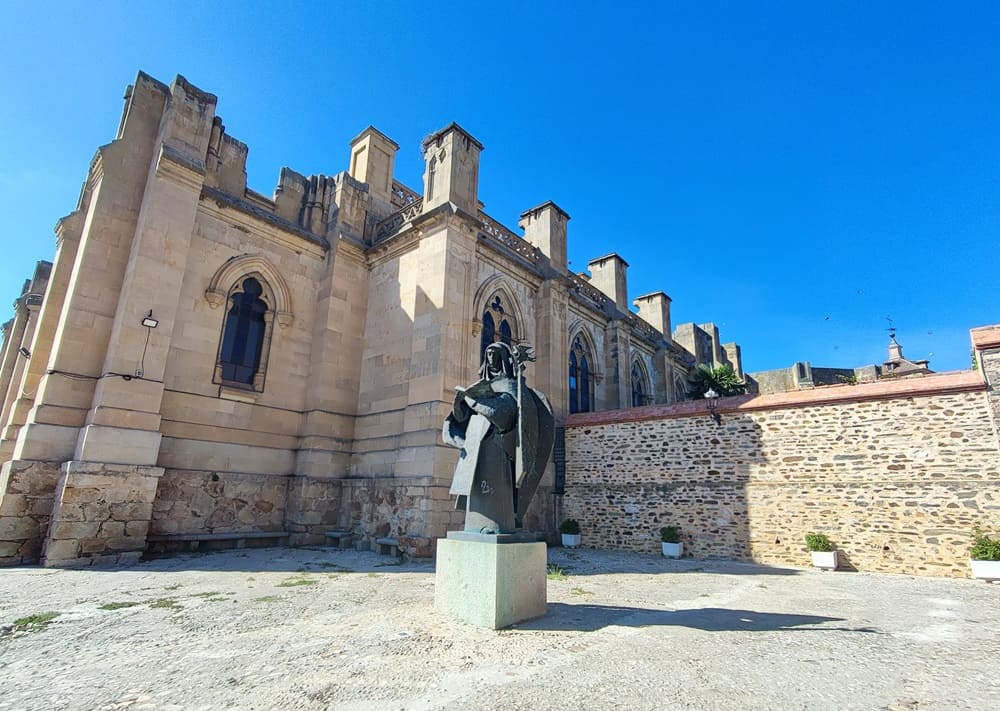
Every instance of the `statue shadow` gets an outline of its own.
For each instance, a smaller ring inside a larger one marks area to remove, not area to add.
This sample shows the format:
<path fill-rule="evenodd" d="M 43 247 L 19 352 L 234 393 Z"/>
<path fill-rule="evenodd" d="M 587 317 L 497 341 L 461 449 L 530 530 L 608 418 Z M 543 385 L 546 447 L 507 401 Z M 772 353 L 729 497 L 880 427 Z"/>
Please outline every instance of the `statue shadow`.
<path fill-rule="evenodd" d="M 741 631 L 748 632 L 802 631 L 824 632 L 841 631 L 882 634 L 878 629 L 867 627 L 826 626 L 828 623 L 845 622 L 844 618 L 799 614 L 774 613 L 712 607 L 675 610 L 649 609 L 609 605 L 548 603 L 548 614 L 544 617 L 515 625 L 513 629 L 541 631 L 595 631 L 605 627 L 618 626 L 638 628 L 658 626 L 684 627 L 709 632 Z"/>
<path fill-rule="evenodd" d="M 756 563 L 748 561 L 714 558 L 692 559 L 669 559 L 642 553 L 589 549 L 582 551 L 576 549 L 552 548 L 548 551 L 549 563 L 558 566 L 574 576 L 613 574 L 680 574 L 699 573 L 721 575 L 750 575 L 793 576 L 802 574 L 802 570 Z"/>

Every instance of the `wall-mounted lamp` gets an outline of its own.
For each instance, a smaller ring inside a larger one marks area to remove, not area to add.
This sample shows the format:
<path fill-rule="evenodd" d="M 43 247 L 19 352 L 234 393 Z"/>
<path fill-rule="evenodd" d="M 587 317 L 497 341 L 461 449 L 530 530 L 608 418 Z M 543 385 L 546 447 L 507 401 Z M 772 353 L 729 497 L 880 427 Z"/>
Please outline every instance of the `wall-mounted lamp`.
<path fill-rule="evenodd" d="M 158 326 L 158 320 L 152 317 L 152 309 L 150 309 L 146 317 L 141 320 L 141 325 L 147 328 L 147 333 L 140 360 L 140 364 L 134 372 L 135 377 L 142 378 L 144 375 L 144 359 L 149 343 L 151 330 Z"/>
<path fill-rule="evenodd" d="M 707 401 L 707 407 L 710 415 L 717 425 L 721 424 L 721 417 L 717 411 L 717 406 L 719 394 L 710 388 L 704 395 L 704 397 Z"/>
<path fill-rule="evenodd" d="M 23 347 L 20 347 L 18 352 L 27 359 L 30 359 L 31 355 L 30 351 L 25 347 L 21 346 Z"/>

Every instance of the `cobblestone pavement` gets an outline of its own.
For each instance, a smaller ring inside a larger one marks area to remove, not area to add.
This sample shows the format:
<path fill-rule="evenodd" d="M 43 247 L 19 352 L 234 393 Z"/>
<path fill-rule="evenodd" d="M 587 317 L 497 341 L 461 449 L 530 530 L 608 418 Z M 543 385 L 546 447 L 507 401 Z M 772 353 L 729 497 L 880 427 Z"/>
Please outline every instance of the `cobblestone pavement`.
<path fill-rule="evenodd" d="M 433 611 L 433 565 L 395 562 L 372 553 L 326 549 L 255 549 L 151 561 L 126 570 L 84 570 L 0 569 L 0 709 L 675 709 L 999 709 L 1000 699 L 1000 585 L 975 581 L 773 568 L 719 561 L 672 561 L 635 554 L 551 549 L 550 561 L 566 570 L 566 579 L 548 581 L 549 615 L 502 632 L 474 629 L 442 618 Z M 47 624 L 42 616 L 13 628 L 14 620 L 58 612 Z"/>

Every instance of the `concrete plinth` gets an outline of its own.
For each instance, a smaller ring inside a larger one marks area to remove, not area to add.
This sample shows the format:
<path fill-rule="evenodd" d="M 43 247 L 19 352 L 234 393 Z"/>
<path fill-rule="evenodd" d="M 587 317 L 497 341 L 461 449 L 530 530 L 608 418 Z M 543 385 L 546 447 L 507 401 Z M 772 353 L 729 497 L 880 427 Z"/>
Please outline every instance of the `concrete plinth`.
<path fill-rule="evenodd" d="M 447 538 L 438 540 L 435 585 L 435 607 L 439 612 L 477 627 L 500 629 L 522 621 L 546 615 L 546 544 L 541 542 L 496 542 L 488 540 L 462 540 Z"/>

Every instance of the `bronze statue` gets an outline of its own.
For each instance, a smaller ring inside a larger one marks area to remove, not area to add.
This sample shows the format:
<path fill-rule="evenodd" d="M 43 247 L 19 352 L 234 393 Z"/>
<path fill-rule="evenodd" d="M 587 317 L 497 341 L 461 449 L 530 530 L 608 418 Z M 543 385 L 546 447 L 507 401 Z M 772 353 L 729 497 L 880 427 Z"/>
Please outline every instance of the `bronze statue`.
<path fill-rule="evenodd" d="M 489 345 L 485 351 L 479 380 L 467 388 L 457 388 L 452 411 L 443 424 L 443 440 L 461 451 L 450 492 L 457 496 L 456 507 L 466 509 L 465 532 L 495 534 L 513 533 L 519 528 L 527 508 L 547 465 L 553 442 L 554 419 L 550 405 L 542 394 L 525 384 L 523 372 L 525 363 L 534 360 L 529 347 L 519 344 L 515 350 L 500 341 Z"/>

